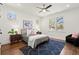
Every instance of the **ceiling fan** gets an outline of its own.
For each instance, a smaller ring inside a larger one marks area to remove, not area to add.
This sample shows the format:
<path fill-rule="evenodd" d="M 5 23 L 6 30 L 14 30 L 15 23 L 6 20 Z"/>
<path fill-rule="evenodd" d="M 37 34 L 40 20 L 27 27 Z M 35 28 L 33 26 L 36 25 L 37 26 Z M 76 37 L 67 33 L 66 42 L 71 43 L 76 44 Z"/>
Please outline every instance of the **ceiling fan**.
<path fill-rule="evenodd" d="M 46 12 L 50 10 L 47 10 L 51 7 L 53 6 L 51 5 L 45 6 L 47 5 L 43 4 L 43 7 L 36 7 L 42 10 L 39 11 L 39 13 L 42 12 Z"/>

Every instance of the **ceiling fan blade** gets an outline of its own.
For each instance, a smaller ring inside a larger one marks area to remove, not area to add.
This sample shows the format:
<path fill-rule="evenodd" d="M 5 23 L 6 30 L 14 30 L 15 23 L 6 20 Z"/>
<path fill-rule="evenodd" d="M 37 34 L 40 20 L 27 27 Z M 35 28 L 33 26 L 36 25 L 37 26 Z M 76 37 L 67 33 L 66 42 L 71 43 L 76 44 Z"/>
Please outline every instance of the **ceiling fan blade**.
<path fill-rule="evenodd" d="M 45 8 L 46 9 L 47 9 L 51 7 L 53 5 L 50 5 Z"/>
<path fill-rule="evenodd" d="M 46 9 L 47 12 L 51 12 L 50 11 Z"/>
<path fill-rule="evenodd" d="M 35 7 L 41 9 L 43 8 L 40 7 Z"/>
<path fill-rule="evenodd" d="M 43 4 L 43 8 L 45 8 L 45 4 Z"/>

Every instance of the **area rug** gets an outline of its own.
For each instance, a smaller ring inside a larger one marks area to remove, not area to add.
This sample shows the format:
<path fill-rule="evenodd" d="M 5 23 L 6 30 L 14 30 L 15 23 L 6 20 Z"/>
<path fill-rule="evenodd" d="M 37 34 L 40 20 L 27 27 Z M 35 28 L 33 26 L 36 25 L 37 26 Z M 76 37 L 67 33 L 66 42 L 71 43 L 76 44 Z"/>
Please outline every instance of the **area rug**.
<path fill-rule="evenodd" d="M 25 55 L 59 55 L 63 48 L 65 44 L 65 42 L 61 40 L 53 39 L 49 39 L 48 41 L 43 43 L 39 45 L 35 48 L 33 49 L 30 47 L 24 47 L 20 49 L 23 53 Z"/>

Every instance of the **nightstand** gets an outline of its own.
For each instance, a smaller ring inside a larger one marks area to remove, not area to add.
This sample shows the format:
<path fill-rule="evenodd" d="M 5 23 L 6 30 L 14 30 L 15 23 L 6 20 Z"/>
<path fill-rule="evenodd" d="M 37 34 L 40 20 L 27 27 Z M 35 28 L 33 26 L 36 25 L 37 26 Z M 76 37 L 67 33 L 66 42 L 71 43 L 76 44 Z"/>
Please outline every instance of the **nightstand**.
<path fill-rule="evenodd" d="M 14 35 L 10 35 L 10 42 L 11 44 L 16 43 L 22 41 L 22 35 L 21 34 L 18 34 Z"/>

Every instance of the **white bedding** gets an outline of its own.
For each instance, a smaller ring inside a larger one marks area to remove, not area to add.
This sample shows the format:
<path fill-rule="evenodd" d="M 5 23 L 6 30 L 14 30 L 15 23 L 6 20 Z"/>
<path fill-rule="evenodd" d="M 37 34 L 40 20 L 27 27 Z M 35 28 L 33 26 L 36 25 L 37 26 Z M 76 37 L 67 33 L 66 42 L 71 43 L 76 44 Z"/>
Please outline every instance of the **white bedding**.
<path fill-rule="evenodd" d="M 28 42 L 28 46 L 31 46 L 33 48 L 38 44 L 42 42 L 47 40 L 48 38 L 48 36 L 43 34 L 39 35 L 30 36 Z M 46 40 L 46 38 L 47 38 L 47 39 Z"/>

